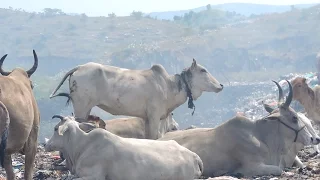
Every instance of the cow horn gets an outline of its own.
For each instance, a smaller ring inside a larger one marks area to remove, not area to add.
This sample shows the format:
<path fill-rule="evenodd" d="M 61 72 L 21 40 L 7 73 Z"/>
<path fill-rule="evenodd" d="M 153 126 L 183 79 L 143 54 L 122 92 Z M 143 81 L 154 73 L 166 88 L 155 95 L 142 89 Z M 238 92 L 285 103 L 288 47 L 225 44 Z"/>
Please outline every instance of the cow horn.
<path fill-rule="evenodd" d="M 278 82 L 277 82 L 273 80 L 272 81 L 277 85 L 279 92 L 279 94 L 278 105 L 282 104 L 284 99 L 283 92 L 282 88 L 281 87 Z"/>
<path fill-rule="evenodd" d="M 34 59 L 34 65 L 33 66 L 30 70 L 26 71 L 29 77 L 35 72 L 38 66 L 38 58 L 36 53 L 34 49 L 33 51 Z"/>
<path fill-rule="evenodd" d="M 293 89 L 291 83 L 287 80 L 286 80 L 288 84 L 289 88 L 289 93 L 284 104 L 285 107 L 289 107 L 291 103 L 293 96 Z"/>
<path fill-rule="evenodd" d="M 10 74 L 12 72 L 7 72 L 2 69 L 2 66 L 4 61 L 8 54 L 5 54 L 0 60 L 0 73 L 4 76 L 6 76 Z"/>
<path fill-rule="evenodd" d="M 54 115 L 52 118 L 52 119 L 57 118 L 61 119 L 62 121 L 64 118 L 64 117 L 60 115 Z"/>

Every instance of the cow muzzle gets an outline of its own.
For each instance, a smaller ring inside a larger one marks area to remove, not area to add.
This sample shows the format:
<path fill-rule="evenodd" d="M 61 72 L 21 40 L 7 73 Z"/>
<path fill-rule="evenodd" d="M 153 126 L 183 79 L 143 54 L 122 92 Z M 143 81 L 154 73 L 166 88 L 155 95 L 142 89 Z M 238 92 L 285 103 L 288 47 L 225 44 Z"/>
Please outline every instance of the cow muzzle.
<path fill-rule="evenodd" d="M 315 138 L 311 137 L 311 141 L 313 145 L 315 145 L 320 144 L 320 138 L 319 137 Z"/>

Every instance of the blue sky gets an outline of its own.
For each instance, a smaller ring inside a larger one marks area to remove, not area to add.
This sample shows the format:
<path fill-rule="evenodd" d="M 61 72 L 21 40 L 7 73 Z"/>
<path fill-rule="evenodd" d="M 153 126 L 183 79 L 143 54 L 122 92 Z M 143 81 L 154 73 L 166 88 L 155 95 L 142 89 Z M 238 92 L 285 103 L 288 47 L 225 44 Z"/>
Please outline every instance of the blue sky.
<path fill-rule="evenodd" d="M 57 8 L 62 10 L 67 13 L 85 13 L 90 16 L 105 16 L 109 13 L 113 12 L 117 14 L 115 15 L 122 16 L 129 15 L 133 10 L 137 11 L 141 11 L 146 13 L 151 12 L 165 11 L 190 9 L 202 6 L 209 4 L 218 4 L 234 2 L 256 3 L 259 4 L 287 5 L 297 4 L 320 3 L 320 0 L 253 0 L 1 0 L 0 8 L 7 8 L 10 6 L 14 8 L 21 8 L 27 11 L 34 11 L 38 12 L 43 10 L 45 8 Z"/>

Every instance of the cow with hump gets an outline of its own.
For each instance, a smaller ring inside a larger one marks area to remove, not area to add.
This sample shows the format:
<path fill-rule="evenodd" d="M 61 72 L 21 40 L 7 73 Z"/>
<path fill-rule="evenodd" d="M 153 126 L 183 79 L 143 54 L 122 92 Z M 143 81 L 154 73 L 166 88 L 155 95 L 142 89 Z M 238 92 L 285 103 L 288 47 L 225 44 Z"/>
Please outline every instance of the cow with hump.
<path fill-rule="evenodd" d="M 162 141 L 169 140 L 174 140 L 181 145 L 198 154 L 203 161 L 204 165 L 204 170 L 203 175 L 209 177 L 216 176 L 220 176 L 224 174 L 241 174 L 246 176 L 263 175 L 281 175 L 283 167 L 283 155 L 288 153 L 293 143 L 300 143 L 304 145 L 309 145 L 314 142 L 309 132 L 305 127 L 305 124 L 299 118 L 297 114 L 290 106 L 292 99 L 292 89 L 291 84 L 287 81 L 289 85 L 289 94 L 284 102 L 283 92 L 278 82 L 272 81 L 278 86 L 279 92 L 278 108 L 274 110 L 269 114 L 261 119 L 255 121 L 242 116 L 237 116 L 229 120 L 216 128 L 198 128 L 181 131 L 169 132 L 163 136 L 165 137 L 158 139 Z M 317 140 L 316 144 L 320 143 Z"/>
<path fill-rule="evenodd" d="M 34 60 L 34 64 L 32 68 L 26 71 L 20 68 L 14 68 L 11 72 L 7 72 L 2 69 L 2 66 L 7 54 L 0 59 L 0 72 L 3 76 L 0 76 L 0 96 L 1 106 L 0 133 L 1 137 L 0 152 L 0 165 L 5 168 L 7 179 L 11 180 L 15 179 L 15 175 L 13 171 L 11 154 L 20 152 L 25 155 L 25 162 L 24 179 L 31 180 L 33 176 L 33 170 L 35 157 L 37 150 L 37 143 L 40 119 L 40 115 L 36 101 L 32 90 L 33 86 L 30 77 L 36 70 L 38 66 L 38 59 L 35 51 L 33 49 Z"/>
<path fill-rule="evenodd" d="M 144 70 L 134 70 L 99 64 L 92 62 L 78 66 L 68 72 L 50 96 L 50 98 L 54 97 L 57 91 L 70 75 L 69 82 L 70 95 L 74 110 L 75 116 L 80 120 L 86 120 L 92 108 L 96 106 L 114 115 L 121 115 L 139 117 L 146 120 L 146 133 L 149 139 L 156 139 L 160 137 L 160 133 L 156 130 L 159 126 L 160 120 L 165 118 L 176 108 L 186 102 L 189 97 L 188 108 L 194 108 L 193 101 L 200 97 L 203 92 L 218 92 L 222 91 L 223 87 L 207 70 L 193 59 L 192 65 L 188 68 L 183 70 L 181 74 L 169 75 L 162 65 L 153 65 L 150 69 Z"/>
<path fill-rule="evenodd" d="M 145 139 L 124 138 L 120 137 L 100 128 L 96 128 L 93 124 L 85 122 L 81 123 L 77 122 L 73 116 L 68 116 L 64 117 L 56 114 L 53 118 L 58 117 L 61 121 L 54 127 L 54 134 L 45 146 L 45 151 L 62 151 L 65 157 L 67 168 L 80 179 L 85 179 L 132 180 L 192 180 L 201 176 L 203 168 L 203 163 L 199 156 L 193 152 L 173 141 L 160 141 Z M 87 133 L 80 129 L 89 129 L 94 129 Z"/>

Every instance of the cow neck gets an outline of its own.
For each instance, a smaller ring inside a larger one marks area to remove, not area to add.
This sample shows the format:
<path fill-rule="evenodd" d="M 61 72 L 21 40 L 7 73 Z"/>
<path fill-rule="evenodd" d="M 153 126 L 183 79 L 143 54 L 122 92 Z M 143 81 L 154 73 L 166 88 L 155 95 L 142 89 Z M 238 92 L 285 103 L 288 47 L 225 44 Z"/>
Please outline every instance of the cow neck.
<path fill-rule="evenodd" d="M 67 135 L 65 139 L 64 137 L 64 143 L 70 145 L 63 151 L 64 155 L 66 151 L 66 160 L 68 157 L 71 167 L 72 165 L 72 170 L 74 170 L 76 163 L 81 153 L 83 147 L 81 147 L 84 143 L 84 139 L 85 133 L 78 127 L 72 127 L 74 128 L 70 128 L 68 132 L 64 132 L 66 133 L 70 133 L 65 135 Z"/>
<path fill-rule="evenodd" d="M 189 87 L 188 80 L 188 74 L 190 70 L 183 70 L 180 75 L 181 78 L 184 84 L 185 84 L 185 88 L 184 88 L 187 94 L 188 100 L 188 108 L 193 109 L 192 115 L 194 114 L 195 110 L 195 106 L 193 102 L 193 99 L 191 89 L 190 90 L 191 84 Z"/>
<path fill-rule="evenodd" d="M 309 113 L 311 113 L 307 111 L 310 111 L 310 107 L 311 109 L 313 108 L 315 103 L 313 102 L 315 101 L 309 93 L 307 96 L 308 97 L 300 98 L 297 100 L 304 106 L 305 110 Z M 313 91 L 312 93 L 314 93 Z"/>
<path fill-rule="evenodd" d="M 284 138 L 281 136 L 279 136 L 279 129 L 280 123 L 279 123 L 275 121 L 265 121 L 261 119 L 262 120 L 256 120 L 255 122 L 256 126 L 255 131 L 255 135 L 259 140 L 261 142 L 260 147 L 261 148 L 261 152 L 264 152 L 263 157 L 265 162 L 269 164 L 276 165 L 278 165 L 281 159 L 281 154 L 285 154 L 288 150 L 288 146 L 286 146 Z"/>

